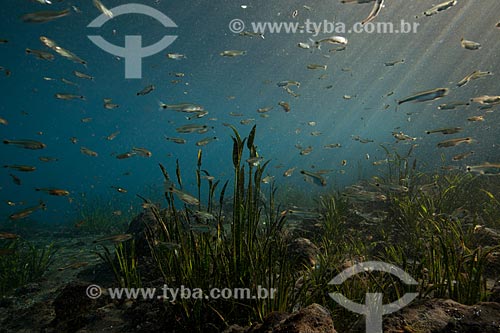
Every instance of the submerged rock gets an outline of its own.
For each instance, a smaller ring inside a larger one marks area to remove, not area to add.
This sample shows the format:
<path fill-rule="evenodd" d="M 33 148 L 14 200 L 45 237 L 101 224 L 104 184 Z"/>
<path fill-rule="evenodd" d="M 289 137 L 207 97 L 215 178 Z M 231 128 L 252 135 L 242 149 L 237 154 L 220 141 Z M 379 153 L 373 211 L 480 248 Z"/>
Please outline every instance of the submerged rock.
<path fill-rule="evenodd" d="M 414 302 L 400 311 L 390 315 L 385 316 L 383 322 L 383 330 L 385 333 L 408 332 L 431 333 L 496 333 L 500 332 L 500 303 L 484 302 L 471 306 L 463 305 L 452 300 L 438 299 L 428 299 Z M 348 332 L 352 333 L 365 332 L 365 318 L 361 316 L 357 323 Z"/>
<path fill-rule="evenodd" d="M 85 326 L 91 322 L 96 320 L 94 310 L 100 306 L 104 301 L 102 299 L 92 299 L 87 296 L 86 292 L 88 287 L 91 283 L 80 281 L 68 283 L 53 301 L 54 310 L 56 315 L 50 326 L 59 331 L 75 331 Z"/>
<path fill-rule="evenodd" d="M 135 217 L 131 222 L 126 232 L 128 234 L 134 235 L 135 244 L 135 248 L 136 254 L 140 257 L 146 256 L 150 256 L 151 252 L 148 244 L 147 237 L 148 227 L 154 235 L 159 231 L 159 227 L 155 217 L 151 211 L 147 209 Z"/>
<path fill-rule="evenodd" d="M 292 265 L 298 269 L 302 269 L 305 267 L 314 267 L 316 264 L 316 258 L 319 253 L 318 247 L 307 238 L 298 238 L 291 241 L 287 246 L 287 254 L 291 261 Z"/>
<path fill-rule="evenodd" d="M 316 304 L 310 304 L 312 305 L 290 314 L 279 312 L 274 312 L 270 314 L 265 318 L 263 323 L 253 325 L 250 327 L 244 328 L 234 325 L 223 332 L 226 333 L 262 333 L 266 332 L 281 333 L 336 333 L 331 316 L 328 310 L 320 305 Z"/>

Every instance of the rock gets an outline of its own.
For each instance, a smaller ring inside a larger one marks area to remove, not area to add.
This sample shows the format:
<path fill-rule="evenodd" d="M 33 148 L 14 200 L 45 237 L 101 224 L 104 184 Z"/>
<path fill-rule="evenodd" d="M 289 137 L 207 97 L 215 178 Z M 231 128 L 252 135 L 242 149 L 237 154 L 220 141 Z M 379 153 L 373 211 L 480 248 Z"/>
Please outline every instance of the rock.
<path fill-rule="evenodd" d="M 500 234 L 497 230 L 480 225 L 477 225 L 474 229 L 474 240 L 476 245 L 477 243 L 477 246 L 496 246 L 500 245 Z"/>
<path fill-rule="evenodd" d="M 90 314 L 97 308 L 104 303 L 103 296 L 99 299 L 92 299 L 87 296 L 86 292 L 88 287 L 91 283 L 80 281 L 72 282 L 66 285 L 54 300 L 53 304 L 56 317 L 55 317 L 50 326 L 56 327 L 56 331 L 75 331 L 85 326 L 96 319 Z"/>
<path fill-rule="evenodd" d="M 151 211 L 147 209 L 135 217 L 131 222 L 126 233 L 133 234 L 135 242 L 135 249 L 137 256 L 141 257 L 146 256 L 151 256 L 151 254 L 146 235 L 148 228 L 155 234 L 159 231 L 159 227 L 155 217 Z"/>
<path fill-rule="evenodd" d="M 279 312 L 274 312 L 268 315 L 261 324 L 256 324 L 247 328 L 242 328 L 236 325 L 231 326 L 223 332 L 226 333 L 268 333 L 266 332 L 280 333 L 336 333 L 329 311 L 320 305 L 316 304 L 310 304 L 312 305 L 290 314 Z"/>
<path fill-rule="evenodd" d="M 431 333 L 488 333 L 493 332 L 498 333 L 500 330 L 500 303 L 484 302 L 471 306 L 463 305 L 452 300 L 436 299 L 429 299 L 416 301 L 399 311 L 383 317 L 383 330 L 385 333 L 408 332 Z M 352 333 L 365 332 L 365 319 L 363 315 L 358 321 L 348 332 Z"/>
<path fill-rule="evenodd" d="M 491 302 L 495 302 L 500 303 L 500 279 L 499 279 L 495 281 L 493 286 L 490 292 L 489 301 Z"/>
<path fill-rule="evenodd" d="M 287 246 L 287 253 L 289 257 L 292 262 L 293 267 L 297 269 L 302 269 L 306 266 L 307 267 L 314 267 L 316 264 L 316 258 L 319 252 L 318 247 L 307 238 L 298 238 L 291 241 Z"/>

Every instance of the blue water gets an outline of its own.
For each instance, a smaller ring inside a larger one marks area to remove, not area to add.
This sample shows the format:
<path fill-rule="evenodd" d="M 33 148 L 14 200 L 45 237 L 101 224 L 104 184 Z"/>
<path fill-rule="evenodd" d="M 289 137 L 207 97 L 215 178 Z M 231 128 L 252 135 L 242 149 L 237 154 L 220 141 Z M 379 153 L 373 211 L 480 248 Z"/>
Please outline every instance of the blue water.
<path fill-rule="evenodd" d="M 229 31 L 228 24 L 234 17 L 246 21 L 295 22 L 333 20 L 351 25 L 365 18 L 372 5 L 341 4 L 337 1 L 317 1 L 306 3 L 295 1 L 135 1 L 161 10 L 179 26 L 166 29 L 153 19 L 143 15 L 124 15 L 113 19 L 97 31 L 86 27 L 100 13 L 90 2 L 54 1 L 53 6 L 20 0 L 2 2 L 0 37 L 9 41 L 0 45 L 0 65 L 13 73 L 8 77 L 0 72 L 1 99 L 0 116 L 10 123 L 6 126 L 0 125 L 1 139 L 33 139 L 47 143 L 47 149 L 34 151 L 6 145 L 0 146 L 0 164 L 24 164 L 37 166 L 36 172 L 26 173 L 8 169 L 0 169 L 0 219 L 7 219 L 11 213 L 42 200 L 47 203 L 48 211 L 34 213 L 33 218 L 48 221 L 70 221 L 75 218 L 75 206 L 82 197 L 97 197 L 104 202 L 115 200 L 122 209 L 141 206 L 135 193 L 149 195 L 152 187 L 162 188 L 163 177 L 157 163 L 163 163 L 174 177 L 176 158 L 182 167 L 186 191 L 195 193 L 196 141 L 214 135 L 219 139 L 203 147 L 203 168 L 220 180 L 232 179 L 231 130 L 222 123 L 234 124 L 242 135 L 247 135 L 253 124 L 257 124 L 256 144 L 260 155 L 272 161 L 267 171 L 282 189 L 292 184 L 305 192 L 318 194 L 342 188 L 359 180 L 383 173 L 386 166 L 373 166 L 372 162 L 386 158 L 380 143 L 405 154 L 412 144 L 418 144 L 414 154 L 422 170 L 438 170 L 443 165 L 453 164 L 464 170 L 466 165 L 499 161 L 498 106 L 486 113 L 474 104 L 464 109 L 439 111 L 437 105 L 454 101 L 466 101 L 478 95 L 500 95 L 499 74 L 500 29 L 496 28 L 500 6 L 497 0 L 461 1 L 455 6 L 432 17 L 423 17 L 422 13 L 434 5 L 435 1 L 388 1 L 375 21 L 399 23 L 401 19 L 421 23 L 416 34 L 341 34 L 350 40 L 345 51 L 329 52 L 332 46 L 306 50 L 297 47 L 297 43 L 339 34 L 264 34 L 266 38 L 240 36 Z M 155 43 L 166 34 L 179 36 L 175 42 L 159 54 L 143 59 L 142 79 L 124 79 L 124 61 L 99 49 L 87 38 L 87 34 L 100 34 L 111 43 L 123 45 L 124 35 L 142 35 L 144 45 Z M 26 48 L 50 51 L 40 43 L 39 36 L 46 36 L 87 61 L 86 67 L 56 55 L 55 61 L 43 61 L 25 53 Z M 395 101 L 419 91 L 440 87 L 451 88 L 450 95 L 438 101 L 397 106 Z M 210 113 L 202 119 L 187 120 L 185 114 L 159 109 L 159 101 L 169 104 L 188 102 L 203 105 Z M 41 10 L 60 10 L 77 6 L 79 13 L 72 8 L 69 16 L 42 24 L 25 23 L 19 18 L 24 14 Z M 300 169 L 310 170 L 331 169 L 326 189 L 303 181 Z M 473 136 L 475 144 L 443 149 L 436 148 L 436 143 L 447 138 Z M 214 126 L 207 134 L 177 134 L 174 128 L 191 123 Z M 133 147 L 144 147 L 152 151 L 152 158 L 135 157 L 119 161 L 114 155 L 129 151 Z M 473 81 L 458 89 L 456 83 L 474 70 L 492 71 L 495 75 Z M 464 132 L 452 136 L 426 135 L 425 129 L 461 126 Z M 70 190 L 72 202 L 64 197 L 50 197 L 34 188 L 54 187 Z M 301 87 L 290 87 L 300 97 L 293 97 L 276 85 L 283 80 L 300 81 Z M 460 37 L 482 43 L 482 48 L 475 52 L 460 47 Z M 63 101 L 54 98 L 54 93 L 72 93 L 85 96 L 86 100 Z M 412 143 L 395 142 L 392 131 L 402 132 L 418 139 Z M 452 163 L 451 156 L 471 150 L 476 153 L 467 160 Z M 218 55 L 225 50 L 246 50 L 245 56 L 229 58 Z M 121 107 L 113 110 L 103 109 L 103 98 L 111 98 Z M 72 76 L 73 69 L 95 76 L 94 82 Z M 145 96 L 136 96 L 136 92 L 153 83 L 157 89 Z M 182 146 L 165 140 L 164 136 L 185 138 L 189 142 Z M 82 146 L 95 150 L 100 156 L 90 157 L 79 153 Z M 310 155 L 301 156 L 295 145 L 315 148 Z M 306 66 L 314 63 L 328 65 L 327 70 L 308 70 Z M 166 53 L 182 53 L 187 59 L 167 60 Z M 485 122 L 467 122 L 467 116 L 485 115 Z M 38 160 L 39 155 L 59 158 L 57 162 L 43 163 Z M 286 113 L 276 104 L 281 101 L 289 102 L 292 112 Z M 265 120 L 256 109 L 274 106 Z M 283 178 L 283 172 L 292 166 L 297 168 L 291 178 Z M 108 0 L 103 3 L 110 9 L 125 2 Z M 403 64 L 387 67 L 384 62 L 405 59 Z M 4 201 L 25 202 L 24 206 L 9 207 Z M 353 136 L 375 140 L 366 144 L 353 140 Z M 121 132 L 112 142 L 104 138 L 117 130 Z M 341 148 L 323 149 L 324 144 L 341 143 Z M 21 178 L 22 186 L 13 183 L 10 172 Z M 77 87 L 60 82 L 61 77 L 77 83 Z M 239 120 L 255 118 L 251 125 L 241 125 Z M 126 188 L 128 193 L 117 193 L 111 186 Z M 186 77 L 178 79 L 169 73 L 184 72 Z M 244 113 L 243 117 L 232 117 L 229 112 Z M 94 118 L 89 124 L 80 121 L 87 117 Z M 77 145 L 70 142 L 71 136 L 79 139 Z M 322 132 L 321 136 L 311 136 L 312 131 Z M 57 79 L 48 82 L 43 77 Z M 297 9 L 297 18 L 291 15 Z"/>

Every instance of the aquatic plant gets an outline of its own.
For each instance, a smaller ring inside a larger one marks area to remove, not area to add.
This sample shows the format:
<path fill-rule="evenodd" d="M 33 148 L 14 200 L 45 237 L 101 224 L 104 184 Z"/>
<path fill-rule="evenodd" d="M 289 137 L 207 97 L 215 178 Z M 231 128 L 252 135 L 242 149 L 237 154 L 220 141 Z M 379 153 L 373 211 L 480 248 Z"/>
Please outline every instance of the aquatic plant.
<path fill-rule="evenodd" d="M 44 246 L 36 246 L 32 243 L 21 239 L 0 241 L 0 296 L 6 295 L 14 289 L 36 280 L 41 277 L 52 263 L 55 252 L 54 243 Z"/>
<path fill-rule="evenodd" d="M 77 214 L 75 225 L 81 232 L 93 234 L 108 234 L 119 233 L 126 229 L 128 222 L 132 216 L 131 212 L 119 209 L 113 200 L 106 201 L 98 197 L 91 197 L 83 196 L 80 200 L 77 201 L 76 210 L 76 216 Z"/>
<path fill-rule="evenodd" d="M 104 253 L 98 253 L 98 256 L 112 268 L 116 280 L 121 288 L 141 288 L 142 283 L 138 268 L 137 258 L 135 252 L 135 243 L 133 239 L 129 242 L 121 242 L 114 245 L 114 257 L 111 252 L 107 247 L 103 246 Z"/>
<path fill-rule="evenodd" d="M 183 209 L 178 209 L 172 182 L 166 169 L 160 164 L 166 183 L 171 190 L 166 190 L 167 209 L 162 211 L 155 205 L 148 205 L 162 231 L 159 235 L 150 228 L 148 239 L 152 253 L 165 282 L 170 286 L 182 285 L 200 289 L 206 292 L 211 288 L 251 288 L 251 292 L 256 295 L 257 286 L 276 290 L 275 298 L 221 299 L 199 299 L 195 300 L 181 299 L 175 305 L 186 326 L 196 329 L 206 328 L 208 324 L 219 330 L 230 323 L 248 324 L 255 320 L 262 320 L 269 312 L 291 310 L 295 302 L 293 290 L 297 275 L 287 259 L 287 242 L 283 230 L 286 214 L 280 214 L 275 204 L 275 188 L 271 184 L 266 204 L 261 199 L 261 179 L 268 162 L 261 164 L 254 145 L 255 125 L 247 138 L 242 139 L 234 127 L 232 158 L 234 171 L 232 206 L 232 213 L 224 210 L 228 182 L 224 183 L 217 198 L 215 194 L 220 182 L 213 179 L 206 170 L 202 170 L 202 150 L 199 151 L 196 174 L 198 201 L 182 200 Z M 202 189 L 202 174 L 207 181 L 208 189 L 207 204 L 203 206 L 200 201 Z M 177 162 L 176 169 L 177 185 L 183 190 L 180 166 Z M 245 146 L 249 153 L 248 159 L 244 160 Z M 223 214 L 229 214 L 229 224 Z M 196 206 L 197 211 L 193 211 L 192 206 Z"/>

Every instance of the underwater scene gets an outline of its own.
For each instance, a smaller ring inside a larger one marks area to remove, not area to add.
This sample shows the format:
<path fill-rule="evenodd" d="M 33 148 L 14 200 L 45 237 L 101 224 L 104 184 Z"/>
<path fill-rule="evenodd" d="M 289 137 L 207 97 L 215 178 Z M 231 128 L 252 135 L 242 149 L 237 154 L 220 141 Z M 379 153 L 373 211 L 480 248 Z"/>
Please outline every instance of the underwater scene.
<path fill-rule="evenodd" d="M 0 14 L 0 88 L 0 332 L 389 332 L 393 333 L 500 332 L 500 20 L 499 0 L 330 0 L 326 1 L 160 0 L 4 0 Z"/>

